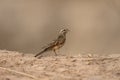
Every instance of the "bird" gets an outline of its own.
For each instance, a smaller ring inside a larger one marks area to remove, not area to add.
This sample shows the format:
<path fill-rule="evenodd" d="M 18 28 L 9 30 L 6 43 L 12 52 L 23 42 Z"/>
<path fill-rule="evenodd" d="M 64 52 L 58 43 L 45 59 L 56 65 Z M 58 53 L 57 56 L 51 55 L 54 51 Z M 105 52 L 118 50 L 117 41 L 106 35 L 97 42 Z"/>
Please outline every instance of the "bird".
<path fill-rule="evenodd" d="M 67 29 L 61 29 L 59 32 L 58 37 L 45 47 L 44 48 L 41 52 L 37 53 L 34 57 L 36 57 L 44 53 L 45 52 L 52 51 L 56 54 L 54 55 L 57 56 L 56 50 L 57 50 L 64 46 L 64 45 L 66 41 L 66 34 L 68 33 L 69 29 L 65 28 Z"/>

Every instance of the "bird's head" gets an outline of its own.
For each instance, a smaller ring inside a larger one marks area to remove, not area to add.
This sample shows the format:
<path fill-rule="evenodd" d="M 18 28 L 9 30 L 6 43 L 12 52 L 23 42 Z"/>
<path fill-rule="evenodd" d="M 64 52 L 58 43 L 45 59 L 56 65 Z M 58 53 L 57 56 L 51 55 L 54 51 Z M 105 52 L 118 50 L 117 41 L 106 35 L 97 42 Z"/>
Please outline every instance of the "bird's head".
<path fill-rule="evenodd" d="M 60 30 L 60 34 L 64 34 L 64 35 L 69 32 L 69 29 L 65 28 L 67 29 L 64 29 Z"/>

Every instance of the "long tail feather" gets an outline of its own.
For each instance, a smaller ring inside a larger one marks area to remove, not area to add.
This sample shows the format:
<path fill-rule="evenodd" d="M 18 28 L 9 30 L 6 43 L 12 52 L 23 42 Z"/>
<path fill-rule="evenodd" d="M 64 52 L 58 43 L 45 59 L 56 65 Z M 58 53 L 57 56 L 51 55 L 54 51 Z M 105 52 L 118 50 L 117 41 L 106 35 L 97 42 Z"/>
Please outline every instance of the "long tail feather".
<path fill-rule="evenodd" d="M 40 55 L 46 51 L 47 50 L 44 50 L 34 56 L 35 57 L 36 57 Z"/>

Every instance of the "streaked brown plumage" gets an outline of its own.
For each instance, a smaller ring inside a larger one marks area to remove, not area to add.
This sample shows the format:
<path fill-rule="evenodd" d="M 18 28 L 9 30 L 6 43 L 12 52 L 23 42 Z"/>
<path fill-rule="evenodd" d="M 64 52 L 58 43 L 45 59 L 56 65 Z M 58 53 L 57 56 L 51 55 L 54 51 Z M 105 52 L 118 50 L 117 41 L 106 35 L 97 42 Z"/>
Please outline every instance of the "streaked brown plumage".
<path fill-rule="evenodd" d="M 56 50 L 62 47 L 64 44 L 66 40 L 66 33 L 70 30 L 66 29 L 62 29 L 61 31 L 60 29 L 60 32 L 56 40 L 55 40 L 51 43 L 46 46 L 46 48 L 45 48 L 39 53 L 34 56 L 36 57 L 40 55 L 45 52 L 50 51 L 54 51 L 55 55 L 57 55 Z"/>

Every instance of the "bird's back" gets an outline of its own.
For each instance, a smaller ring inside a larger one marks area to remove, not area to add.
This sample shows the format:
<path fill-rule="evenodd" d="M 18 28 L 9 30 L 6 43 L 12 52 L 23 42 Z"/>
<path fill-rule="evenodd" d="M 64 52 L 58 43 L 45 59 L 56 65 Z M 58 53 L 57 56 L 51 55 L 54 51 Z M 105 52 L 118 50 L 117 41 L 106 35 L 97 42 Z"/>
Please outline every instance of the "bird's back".
<path fill-rule="evenodd" d="M 62 35 L 59 35 L 58 38 L 51 43 L 46 47 L 46 50 L 51 50 L 56 48 L 57 49 L 58 49 L 63 46 L 66 40 L 66 37 Z"/>

